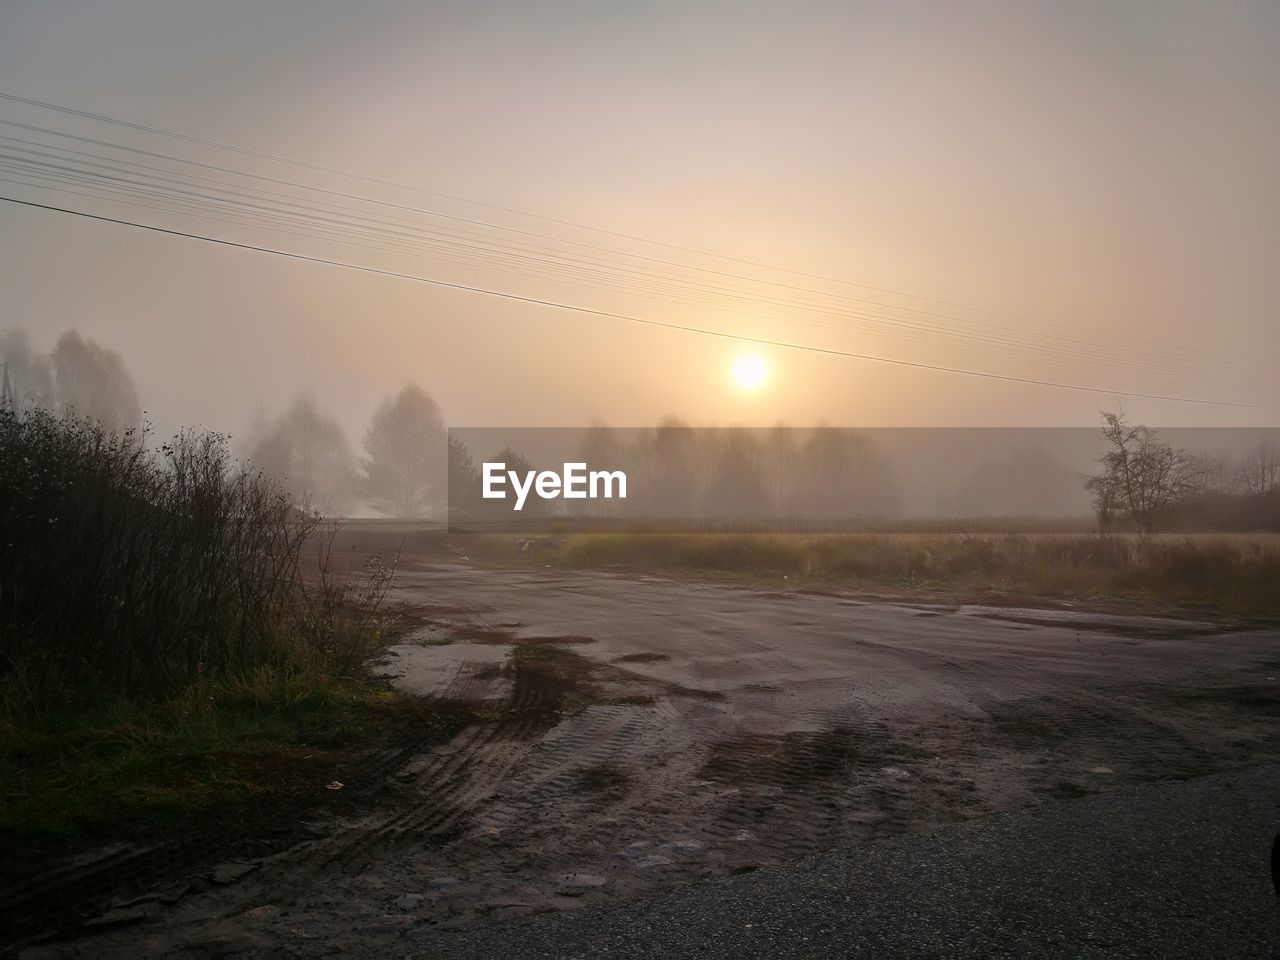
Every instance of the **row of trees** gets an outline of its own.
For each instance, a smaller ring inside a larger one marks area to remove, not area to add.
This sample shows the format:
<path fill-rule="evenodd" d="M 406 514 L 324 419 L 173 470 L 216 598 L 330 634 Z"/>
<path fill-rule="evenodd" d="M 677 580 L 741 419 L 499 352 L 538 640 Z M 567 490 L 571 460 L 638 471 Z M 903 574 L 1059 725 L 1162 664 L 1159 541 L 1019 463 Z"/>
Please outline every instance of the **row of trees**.
<path fill-rule="evenodd" d="M 380 404 L 363 439 L 364 457 L 356 456 L 338 423 L 310 398 L 299 398 L 275 419 L 259 416 L 240 452 L 265 474 L 279 480 L 294 500 L 327 512 L 342 512 L 360 499 L 394 516 L 415 516 L 444 508 L 445 426 L 437 404 L 424 390 L 411 384 Z M 65 332 L 47 355 L 34 351 L 24 330 L 0 330 L 0 403 L 18 415 L 39 409 L 95 422 L 106 434 L 122 436 L 143 426 L 143 413 L 133 379 L 120 354 L 73 331 Z"/>
<path fill-rule="evenodd" d="M 651 429 L 629 432 L 596 425 L 568 455 L 586 462 L 590 469 L 625 470 L 630 483 L 629 504 L 582 501 L 561 505 L 614 516 L 737 518 L 843 518 L 894 515 L 898 482 L 868 436 L 844 429 L 695 429 L 670 416 Z M 358 501 L 394 517 L 442 516 L 449 505 L 455 517 L 480 514 L 479 473 L 472 455 L 456 437 L 449 438 L 439 406 L 420 386 L 410 384 L 384 400 L 374 412 L 357 455 L 337 421 L 309 398 L 299 398 L 274 419 L 259 415 L 240 451 L 258 470 L 280 481 L 293 499 L 326 513 L 346 512 Z M 1280 444 L 1264 441 L 1235 460 L 1194 454 L 1170 445 L 1153 429 L 1108 413 L 1103 416 L 1104 452 L 1084 484 L 1101 527 L 1109 531 L 1122 522 L 1147 532 L 1172 524 L 1237 524 L 1280 498 Z M 141 426 L 143 415 L 134 382 L 120 354 L 72 331 L 63 334 L 48 355 L 34 351 L 22 330 L 0 331 L 0 403 L 16 413 L 44 409 L 97 421 L 107 433 L 122 435 Z M 520 472 L 533 467 L 518 451 L 507 449 L 489 456 Z"/>
<path fill-rule="evenodd" d="M 628 503 L 592 501 L 560 502 L 556 509 L 587 515 L 746 519 L 751 518 L 840 519 L 894 516 L 899 509 L 899 480 L 869 436 L 843 428 L 697 429 L 672 416 L 648 430 L 617 430 L 601 425 L 593 426 L 563 459 L 578 458 L 593 470 L 624 470 L 630 483 Z M 280 478 L 295 499 L 327 512 L 342 512 L 358 499 L 393 517 L 443 516 L 447 507 L 454 519 L 485 514 L 476 459 L 457 436 L 449 437 L 439 406 L 423 389 L 411 383 L 379 404 L 363 437 L 363 457 L 353 453 L 339 425 L 310 399 L 299 399 L 275 420 L 259 419 L 246 453 L 262 471 Z M 1280 444 L 1263 441 L 1236 459 L 1192 453 L 1169 444 L 1151 427 L 1130 424 L 1117 414 L 1104 414 L 1099 470 L 1083 479 L 1101 528 L 1112 531 L 1121 522 L 1148 533 L 1167 525 L 1253 525 L 1280 497 Z M 508 448 L 487 456 L 521 473 L 535 467 L 521 452 Z M 1056 464 L 1046 459 L 1026 482 L 1032 486 L 1049 482 Z"/>
<path fill-rule="evenodd" d="M 120 354 L 71 331 L 61 335 L 50 354 L 40 354 L 33 350 L 24 331 L 13 329 L 0 332 L 0 398 L 11 410 L 20 413 L 39 408 L 96 420 L 110 433 L 121 434 L 141 426 L 142 412 L 134 382 Z"/>
<path fill-rule="evenodd" d="M 1280 446 L 1271 441 L 1261 442 L 1235 461 L 1219 456 L 1198 455 L 1167 443 L 1153 428 L 1128 423 L 1121 414 L 1103 413 L 1102 436 L 1106 445 L 1098 461 L 1099 471 L 1083 478 L 1102 531 L 1112 531 L 1123 518 L 1142 532 L 1152 532 L 1171 524 L 1185 525 L 1244 512 L 1265 520 L 1260 512 L 1275 508 L 1280 496 Z"/>
<path fill-rule="evenodd" d="M 661 517 L 713 516 L 722 517 L 882 515 L 892 510 L 893 486 L 886 467 L 868 440 L 848 430 L 818 429 L 805 436 L 782 425 L 772 430 L 699 431 L 670 416 L 651 429 L 638 433 L 592 427 L 576 454 L 596 469 L 625 469 L 632 484 L 632 502 L 649 515 Z M 337 420 L 309 397 L 300 397 L 274 418 L 259 414 L 238 450 L 253 466 L 280 482 L 294 500 L 325 513 L 342 513 L 359 501 L 393 517 L 443 516 L 449 489 L 456 491 L 455 504 L 470 512 L 469 492 L 478 491 L 478 473 L 470 453 L 455 438 L 451 443 L 438 403 L 422 388 L 411 383 L 378 405 L 356 453 Z M 34 351 L 24 331 L 0 332 L 0 398 L 15 412 L 43 409 L 96 421 L 107 433 L 123 435 L 142 426 L 143 414 L 134 382 L 120 354 L 72 331 L 65 333 L 47 355 Z M 519 452 L 507 449 L 490 456 L 522 471 L 533 467 Z"/>
<path fill-rule="evenodd" d="M 344 512 L 358 499 L 393 517 L 415 517 L 443 511 L 446 492 L 446 429 L 438 404 L 420 387 L 411 383 L 379 404 L 363 437 L 363 458 L 355 454 L 339 424 L 308 397 L 297 398 L 278 418 L 258 417 L 243 450 L 253 464 L 266 473 L 279 479 L 295 500 L 327 514 Z"/>
<path fill-rule="evenodd" d="M 585 462 L 588 471 L 622 471 L 627 475 L 627 500 L 557 500 L 551 508 L 535 498 L 525 502 L 524 517 L 552 510 L 555 514 L 602 518 L 761 520 L 765 519 L 843 519 L 890 516 L 897 508 L 894 477 L 875 445 L 863 433 L 841 428 L 792 429 L 782 424 L 770 429 L 732 428 L 694 428 L 671 416 L 650 429 L 615 429 L 600 425 L 590 428 L 571 449 L 567 441 L 577 433 L 569 430 L 553 463 L 540 464 L 558 469 L 561 461 Z M 479 499 L 480 477 L 470 453 L 455 434 L 450 440 L 449 493 L 451 520 L 505 516 L 511 505 Z M 520 474 L 532 468 L 525 456 L 508 448 L 490 457 Z"/>
<path fill-rule="evenodd" d="M 580 459 L 592 470 L 624 470 L 629 481 L 627 501 L 560 501 L 555 509 L 587 516 L 643 516 L 649 518 L 840 518 L 890 515 L 896 507 L 894 479 L 872 442 L 855 431 L 831 428 L 800 431 L 781 426 L 771 429 L 696 429 L 671 416 L 649 430 L 615 430 L 601 425 L 589 429 L 574 449 L 563 450 L 560 460 Z M 309 399 L 299 399 L 275 419 L 260 418 L 244 451 L 257 467 L 280 480 L 296 499 L 324 512 L 341 512 L 357 499 L 393 517 L 443 516 L 447 507 L 453 520 L 504 512 L 504 506 L 480 498 L 481 479 L 477 458 L 501 462 L 522 475 L 537 466 L 522 453 L 509 447 L 496 452 L 470 450 L 457 435 L 449 436 L 438 406 L 426 392 L 412 383 L 380 404 L 363 436 L 363 457 L 354 455 L 337 422 Z M 537 498 L 526 505 L 525 516 L 536 516 L 545 506 Z"/>

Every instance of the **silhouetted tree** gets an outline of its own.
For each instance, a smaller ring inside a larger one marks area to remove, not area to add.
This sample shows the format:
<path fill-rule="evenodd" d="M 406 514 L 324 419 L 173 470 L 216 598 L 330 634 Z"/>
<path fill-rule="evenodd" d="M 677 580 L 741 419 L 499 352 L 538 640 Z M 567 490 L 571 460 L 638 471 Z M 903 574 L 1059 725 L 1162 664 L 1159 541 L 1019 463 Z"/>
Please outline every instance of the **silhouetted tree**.
<path fill-rule="evenodd" d="M 633 459 L 635 451 L 627 450 L 613 429 L 597 421 L 588 428 L 578 449 L 578 456 L 586 465 L 587 471 L 625 469 L 624 464 Z M 587 500 L 563 501 L 563 508 L 588 516 L 601 516 L 616 515 L 625 509 L 626 501 Z M 632 482 L 643 484 L 643 479 L 632 474 Z"/>
<path fill-rule="evenodd" d="M 775 516 L 790 517 L 796 508 L 795 498 L 797 451 L 795 432 L 780 421 L 769 431 L 765 444 L 765 453 L 767 485 Z"/>
<path fill-rule="evenodd" d="M 844 519 L 869 516 L 881 516 L 892 512 L 895 506 L 890 473 L 878 450 L 870 440 L 849 429 L 818 426 L 799 449 L 793 470 L 795 498 L 801 516 L 812 519 Z"/>
<path fill-rule="evenodd" d="M 1109 533 L 1113 530 L 1117 516 L 1121 510 L 1120 484 L 1117 477 L 1105 470 L 1097 474 L 1085 476 L 1083 482 L 1090 499 L 1091 506 L 1097 518 L 1100 530 L 1104 533 Z"/>
<path fill-rule="evenodd" d="M 6 399 L 16 411 L 20 412 L 37 407 L 52 409 L 55 405 L 52 365 L 49 358 L 33 351 L 26 333 L 18 328 L 0 332 L 0 376 L 3 380 Z"/>
<path fill-rule="evenodd" d="M 649 484 L 649 504 L 657 516 L 682 518 L 690 516 L 697 493 L 697 476 L 694 469 L 695 432 L 678 417 L 667 416 L 660 420 L 647 445 Z"/>
<path fill-rule="evenodd" d="M 1243 457 L 1238 469 L 1240 485 L 1244 493 L 1253 495 L 1264 494 L 1280 489 L 1280 445 L 1273 441 L 1263 441 L 1247 452 Z"/>
<path fill-rule="evenodd" d="M 121 433 L 141 425 L 142 413 L 134 383 L 119 353 L 106 348 L 71 331 L 59 339 L 50 357 L 55 394 L 58 404 L 78 416 L 95 420 L 110 432 Z"/>
<path fill-rule="evenodd" d="M 120 434 L 142 425 L 142 413 L 134 382 L 120 354 L 70 331 L 61 336 L 49 357 L 33 351 L 25 331 L 14 329 L 0 333 L 0 375 L 8 402 L 19 412 L 37 407 L 73 413 L 76 417 L 96 421 L 106 432 Z"/>
<path fill-rule="evenodd" d="M 447 484 L 448 506 L 448 520 L 454 522 L 469 519 L 476 515 L 480 502 L 480 472 L 464 443 L 451 433 L 447 442 L 448 462 Z"/>
<path fill-rule="evenodd" d="M 812 433 L 799 452 L 799 476 L 798 481 L 800 507 L 803 515 L 810 518 L 844 518 L 856 513 L 852 454 L 846 433 L 841 429 L 820 425 Z"/>
<path fill-rule="evenodd" d="M 396 517 L 417 517 L 443 501 L 447 476 L 447 447 L 445 426 L 438 404 L 417 385 L 409 384 L 392 397 L 385 399 L 375 412 L 363 442 L 367 457 L 364 462 L 365 488 L 373 503 Z"/>
<path fill-rule="evenodd" d="M 1191 460 L 1188 454 L 1160 440 L 1154 428 L 1130 425 L 1118 414 L 1104 413 L 1102 434 L 1109 447 L 1098 459 L 1101 469 L 1099 473 L 1085 478 L 1085 484 L 1091 495 L 1102 526 L 1107 529 L 1115 512 L 1122 509 L 1145 534 L 1154 531 L 1169 514 L 1172 508 L 1192 489 Z"/>
<path fill-rule="evenodd" d="M 482 510 L 494 517 L 510 520 L 518 520 L 522 518 L 536 517 L 546 512 L 546 502 L 531 490 L 526 499 L 520 512 L 514 512 L 515 493 L 509 481 L 503 487 L 506 493 L 506 499 L 482 501 Z M 504 473 L 515 472 L 523 481 L 528 472 L 537 470 L 532 463 L 524 456 L 508 446 L 496 453 L 487 462 L 505 464 Z M 479 482 L 483 485 L 483 477 Z"/>
<path fill-rule="evenodd" d="M 1239 470 L 1233 467 L 1228 458 L 1222 455 L 1204 454 L 1188 455 L 1186 463 L 1186 475 L 1189 495 L 1207 496 L 1205 495 L 1230 496 L 1239 492 L 1241 485 L 1241 478 Z"/>
<path fill-rule="evenodd" d="M 719 448 L 709 483 L 705 492 L 705 513 L 712 517 L 741 520 L 759 520 L 767 514 L 770 504 L 764 475 L 762 454 L 759 444 L 748 430 L 736 428 L 728 430 Z"/>
<path fill-rule="evenodd" d="M 251 459 L 266 474 L 279 480 L 282 486 L 301 507 L 325 513 L 341 512 L 352 502 L 355 483 L 354 458 L 341 428 L 333 418 L 320 411 L 313 399 L 301 396 L 278 418 L 273 421 L 257 444 Z"/>

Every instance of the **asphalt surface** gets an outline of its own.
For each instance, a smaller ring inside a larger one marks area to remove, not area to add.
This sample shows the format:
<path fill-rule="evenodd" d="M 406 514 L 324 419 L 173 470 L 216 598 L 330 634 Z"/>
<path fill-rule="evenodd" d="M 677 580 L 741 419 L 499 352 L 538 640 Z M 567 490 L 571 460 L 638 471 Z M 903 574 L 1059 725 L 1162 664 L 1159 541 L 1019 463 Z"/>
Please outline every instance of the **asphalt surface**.
<path fill-rule="evenodd" d="M 882 840 L 720 881 L 693 884 L 656 895 L 573 911 L 545 914 L 460 933 L 421 931 L 397 945 L 394 956 L 469 958 L 910 957 L 1237 958 L 1277 956 L 1277 906 L 1269 875 L 1269 848 L 1280 819 L 1280 764 L 1269 764 L 1179 783 L 1160 783 L 986 818 L 925 833 Z"/>

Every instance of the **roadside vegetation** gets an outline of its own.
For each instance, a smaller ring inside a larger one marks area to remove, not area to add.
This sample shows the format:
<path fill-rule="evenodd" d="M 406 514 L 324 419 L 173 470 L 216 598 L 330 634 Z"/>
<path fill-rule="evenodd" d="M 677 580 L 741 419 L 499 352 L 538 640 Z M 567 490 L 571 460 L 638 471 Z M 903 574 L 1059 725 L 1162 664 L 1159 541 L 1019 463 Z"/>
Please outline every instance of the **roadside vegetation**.
<path fill-rule="evenodd" d="M 323 789 L 331 773 L 332 750 L 368 735 L 372 712 L 384 694 L 362 671 L 387 626 L 379 611 L 392 568 L 377 555 L 349 573 L 333 554 L 333 531 L 254 469 L 232 460 L 222 435 L 187 433 L 153 449 L 138 431 L 111 432 L 96 421 L 0 404 L 0 626 L 0 844 L 151 814 L 190 813 L 228 799 Z"/>
<path fill-rule="evenodd" d="M 1005 599 L 1092 602 L 1126 601 L 1151 607 L 1192 609 L 1198 612 L 1266 616 L 1280 616 L 1280 535 L 1187 534 L 882 533 L 857 534 L 735 534 L 581 533 L 518 541 L 493 535 L 456 538 L 456 547 L 478 562 L 597 569 L 719 579 L 787 587 L 836 589 L 910 597 L 995 602 Z"/>
<path fill-rule="evenodd" d="M 1166 443 L 1153 428 L 1130 425 L 1118 414 L 1103 414 L 1103 447 L 1095 472 L 1080 478 L 1090 499 L 1096 525 L 1085 519 L 992 518 L 933 524 L 921 520 L 879 521 L 883 528 L 824 533 L 662 532 L 639 525 L 621 532 L 575 531 L 567 525 L 554 535 L 511 540 L 489 535 L 470 536 L 465 553 L 483 562 L 522 563 L 723 578 L 801 588 L 836 588 L 892 595 L 986 602 L 1137 602 L 1149 608 L 1189 608 L 1201 613 L 1272 617 L 1280 615 L 1280 457 L 1274 444 L 1263 441 L 1234 463 L 1222 457 L 1199 456 Z M 840 439 L 820 433 L 813 442 L 832 443 Z M 1267 531 L 1252 533 L 1205 533 L 1201 530 Z M 846 512 L 857 497 L 846 492 L 843 502 Z M 832 489 L 856 490 L 844 481 Z"/>

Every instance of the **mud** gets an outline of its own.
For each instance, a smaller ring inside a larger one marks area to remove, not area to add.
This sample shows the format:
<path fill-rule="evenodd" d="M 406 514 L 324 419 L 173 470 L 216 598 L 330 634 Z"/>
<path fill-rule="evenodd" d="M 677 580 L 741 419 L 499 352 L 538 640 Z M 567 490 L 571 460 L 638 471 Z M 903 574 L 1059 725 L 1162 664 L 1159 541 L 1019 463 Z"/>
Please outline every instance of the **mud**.
<path fill-rule="evenodd" d="M 223 881 L 157 875 L 151 894 L 112 903 L 113 864 L 139 854 L 122 850 L 30 880 L 42 898 L 61 896 L 67 876 L 95 876 L 97 926 L 81 926 L 73 939 L 27 945 L 28 957 L 247 954 L 319 956 L 413 939 L 416 931 L 472 925 L 536 910 L 567 909 L 705 877 L 723 876 L 866 839 L 1149 780 L 1189 777 L 1280 757 L 1280 631 L 1176 620 L 1006 608 L 908 606 L 839 597 L 587 574 L 495 572 L 418 563 L 404 569 L 391 597 L 420 624 L 378 666 L 407 693 L 472 718 L 443 742 L 405 743 L 364 764 L 348 815 L 304 824 L 307 838 L 227 866 Z"/>

